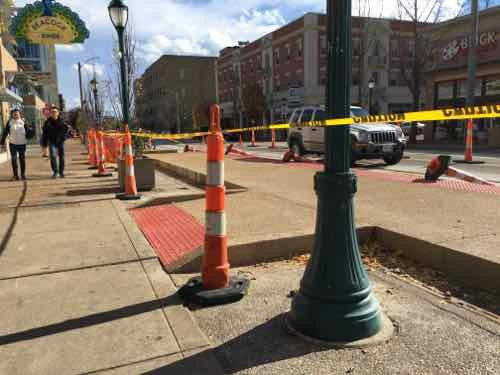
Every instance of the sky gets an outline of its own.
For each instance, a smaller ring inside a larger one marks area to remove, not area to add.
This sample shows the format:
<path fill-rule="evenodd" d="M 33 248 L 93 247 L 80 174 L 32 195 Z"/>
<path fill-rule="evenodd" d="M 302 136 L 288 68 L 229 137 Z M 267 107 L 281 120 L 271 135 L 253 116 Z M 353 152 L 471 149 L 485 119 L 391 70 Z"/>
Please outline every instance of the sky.
<path fill-rule="evenodd" d="M 326 0 L 139 0 L 123 0 L 129 7 L 130 20 L 134 27 L 138 44 L 137 58 L 141 72 L 163 54 L 218 55 L 219 50 L 230 45 L 236 45 L 238 41 L 254 40 L 309 12 L 325 12 Z M 109 19 L 107 10 L 108 0 L 58 0 L 64 5 L 68 6 L 78 13 L 90 31 L 90 37 L 84 44 L 57 46 L 57 54 L 59 89 L 65 98 L 68 108 L 79 106 L 79 91 L 76 64 L 97 56 L 93 63 L 84 66 L 84 81 L 88 82 L 95 69 L 98 79 L 109 79 L 112 58 L 113 38 L 116 33 Z M 373 16 L 393 17 L 397 14 L 395 0 L 370 0 Z M 445 14 L 457 14 L 459 0 L 446 0 Z M 21 6 L 35 1 L 16 0 L 16 5 Z M 353 0 L 354 15 L 357 11 L 356 4 L 367 0 Z"/>

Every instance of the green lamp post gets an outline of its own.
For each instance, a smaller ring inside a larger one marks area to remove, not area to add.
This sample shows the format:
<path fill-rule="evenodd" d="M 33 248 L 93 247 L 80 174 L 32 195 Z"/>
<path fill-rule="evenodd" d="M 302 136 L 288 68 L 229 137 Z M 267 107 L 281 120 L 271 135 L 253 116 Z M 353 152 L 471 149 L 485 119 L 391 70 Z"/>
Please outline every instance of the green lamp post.
<path fill-rule="evenodd" d="M 372 293 L 372 288 L 360 257 L 354 220 L 353 198 L 357 190 L 357 177 L 350 169 L 350 155 L 351 143 L 349 126 L 326 127 L 325 138 L 325 169 L 315 175 L 315 190 L 318 196 L 316 231 L 313 251 L 301 282 L 299 291 L 293 299 L 291 309 L 287 317 L 287 324 L 294 331 L 311 338 L 334 343 L 346 343 L 368 338 L 379 333 L 384 325 L 379 305 Z M 351 0 L 327 0 L 328 63 L 327 110 L 328 118 L 345 118 L 350 116 L 351 58 Z"/>
<path fill-rule="evenodd" d="M 123 123 L 129 125 L 129 91 L 127 77 L 127 73 L 126 58 L 124 44 L 124 34 L 128 19 L 128 7 L 124 4 L 122 0 L 111 0 L 111 1 L 108 7 L 109 16 L 118 34 L 121 77 L 122 101 Z"/>

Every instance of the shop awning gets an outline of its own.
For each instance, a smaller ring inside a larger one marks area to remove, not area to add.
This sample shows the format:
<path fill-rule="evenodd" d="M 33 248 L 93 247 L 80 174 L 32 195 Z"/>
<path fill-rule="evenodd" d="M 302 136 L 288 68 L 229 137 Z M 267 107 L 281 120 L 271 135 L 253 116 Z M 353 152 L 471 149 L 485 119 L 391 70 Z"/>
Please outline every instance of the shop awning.
<path fill-rule="evenodd" d="M 0 88 L 0 102 L 5 102 L 13 104 L 17 103 L 21 103 L 23 102 L 23 98 L 19 96 L 12 91 L 6 88 Z"/>

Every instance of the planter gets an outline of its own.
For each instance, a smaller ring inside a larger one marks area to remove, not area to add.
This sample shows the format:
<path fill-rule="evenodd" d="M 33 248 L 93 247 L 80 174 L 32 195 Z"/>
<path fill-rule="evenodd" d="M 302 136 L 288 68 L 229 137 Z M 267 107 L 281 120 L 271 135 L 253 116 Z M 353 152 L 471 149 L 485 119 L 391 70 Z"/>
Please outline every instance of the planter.
<path fill-rule="evenodd" d="M 138 191 L 147 191 L 152 190 L 155 186 L 155 164 L 154 160 L 150 159 L 143 158 L 134 159 L 134 169 L 137 187 Z M 120 191 L 124 193 L 125 187 L 124 179 L 125 175 L 125 163 L 123 160 L 118 163 L 118 175 L 120 187 Z"/>

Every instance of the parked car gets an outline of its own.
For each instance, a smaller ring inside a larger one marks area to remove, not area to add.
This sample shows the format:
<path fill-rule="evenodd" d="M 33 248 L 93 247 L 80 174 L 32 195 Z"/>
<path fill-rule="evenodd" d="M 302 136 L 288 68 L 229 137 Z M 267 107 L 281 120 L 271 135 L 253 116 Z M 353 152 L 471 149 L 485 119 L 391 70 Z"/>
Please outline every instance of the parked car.
<path fill-rule="evenodd" d="M 405 139 L 408 141 L 410 137 L 411 131 L 412 122 L 402 122 L 401 125 L 401 129 L 402 129 L 405 136 Z M 426 125 L 427 124 L 418 122 L 417 125 L 417 129 L 416 140 L 419 141 L 424 141 L 424 129 Z"/>
<path fill-rule="evenodd" d="M 393 165 L 398 163 L 402 159 L 406 142 L 403 132 L 398 126 L 391 124 L 376 124 L 363 123 L 359 124 L 351 125 L 350 129 L 351 141 L 351 163 L 354 164 L 357 160 L 368 159 L 382 159 L 389 165 Z M 326 119 L 326 113 L 323 106 L 307 106 L 305 107 L 297 108 L 292 114 L 289 120 L 290 129 L 288 139 L 288 146 L 298 154 L 302 155 L 308 152 L 324 153 L 324 127 L 302 126 L 301 124 L 311 121 L 321 121 Z M 368 116 L 368 112 L 362 108 L 351 106 L 351 117 L 357 117 Z"/>

